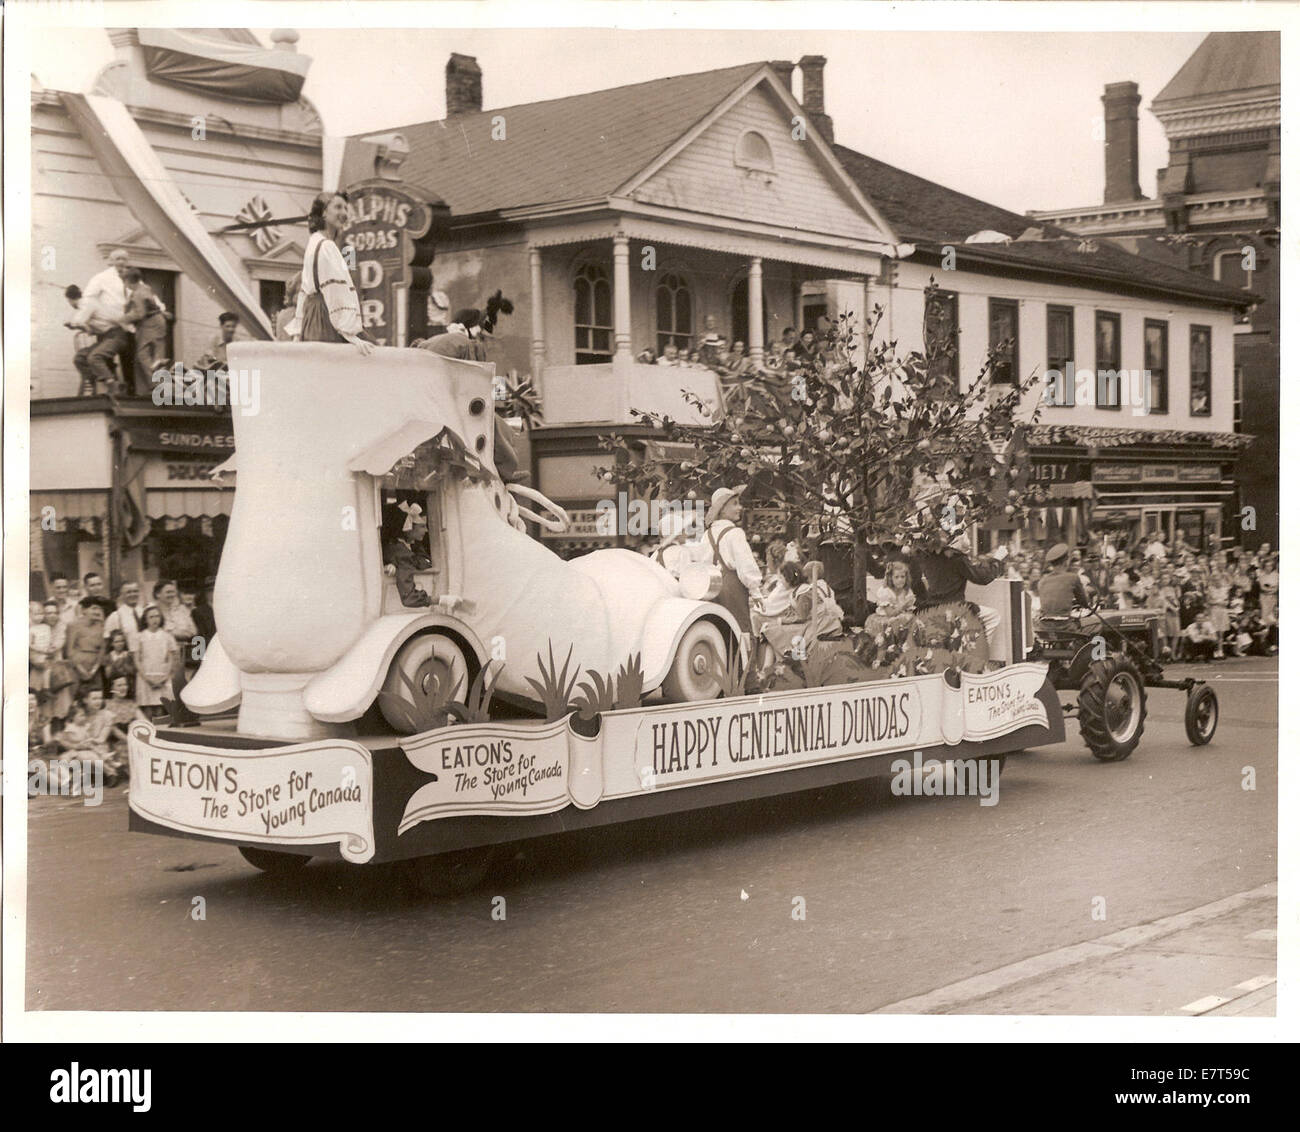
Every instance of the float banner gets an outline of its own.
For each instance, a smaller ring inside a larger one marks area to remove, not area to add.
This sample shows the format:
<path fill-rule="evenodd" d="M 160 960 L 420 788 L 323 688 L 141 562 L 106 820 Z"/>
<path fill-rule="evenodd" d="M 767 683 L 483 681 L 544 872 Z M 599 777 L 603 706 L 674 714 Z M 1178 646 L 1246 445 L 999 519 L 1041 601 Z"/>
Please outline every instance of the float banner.
<path fill-rule="evenodd" d="M 272 846 L 338 844 L 341 855 L 352 863 L 364 863 L 374 855 L 372 758 L 369 750 L 359 744 L 335 739 L 264 749 L 206 749 L 159 740 L 151 723 L 136 720 L 128 730 L 131 783 L 129 805 L 136 813 L 154 823 L 184 832 Z"/>
<path fill-rule="evenodd" d="M 842 760 L 990 740 L 1030 726 L 1049 726 L 1047 708 L 1038 694 L 1046 684 L 1047 665 L 1027 662 L 1009 665 L 985 675 L 934 675 L 603 713 L 598 734 L 589 738 L 574 732 L 569 719 L 548 723 L 455 725 L 400 741 L 410 762 L 436 779 L 417 790 L 408 801 L 398 833 L 405 832 L 421 821 L 449 816 L 549 813 L 573 804 L 587 809 L 605 800 Z"/>
<path fill-rule="evenodd" d="M 408 801 L 398 830 L 400 836 L 421 821 L 443 816 L 545 814 L 574 804 L 587 809 L 600 800 L 601 743 L 573 732 L 568 718 L 545 724 L 481 724 L 449 727 L 404 739 L 400 744 L 411 764 L 436 778 L 415 792 Z"/>

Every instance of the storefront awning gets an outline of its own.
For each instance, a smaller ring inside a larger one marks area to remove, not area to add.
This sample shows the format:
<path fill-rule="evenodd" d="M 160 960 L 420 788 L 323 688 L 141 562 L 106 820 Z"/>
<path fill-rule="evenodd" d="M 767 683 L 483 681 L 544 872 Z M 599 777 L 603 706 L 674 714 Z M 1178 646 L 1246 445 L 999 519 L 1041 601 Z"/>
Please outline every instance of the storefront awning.
<path fill-rule="evenodd" d="M 224 256 L 122 102 L 107 97 L 64 92 L 60 97 L 75 125 L 134 217 L 189 277 L 207 289 L 217 303 L 237 312 L 252 336 L 272 341 L 274 332 L 257 299 L 231 263 Z"/>
<path fill-rule="evenodd" d="M 197 488 L 195 489 L 165 490 L 150 489 L 146 497 L 146 514 L 151 519 L 176 518 L 209 518 L 231 514 L 235 492 L 212 488 Z"/>

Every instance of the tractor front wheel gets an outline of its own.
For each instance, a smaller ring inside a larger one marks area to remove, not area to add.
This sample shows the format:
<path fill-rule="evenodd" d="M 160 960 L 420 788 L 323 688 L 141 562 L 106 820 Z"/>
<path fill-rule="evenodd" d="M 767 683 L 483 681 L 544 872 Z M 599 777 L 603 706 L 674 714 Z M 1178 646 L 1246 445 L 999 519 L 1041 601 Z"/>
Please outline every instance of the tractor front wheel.
<path fill-rule="evenodd" d="M 1120 761 L 1129 757 L 1137 747 L 1145 726 L 1146 696 L 1144 681 L 1140 669 L 1125 655 L 1114 655 L 1092 663 L 1084 675 L 1079 692 L 1078 710 L 1081 733 L 1092 754 L 1101 761 Z"/>

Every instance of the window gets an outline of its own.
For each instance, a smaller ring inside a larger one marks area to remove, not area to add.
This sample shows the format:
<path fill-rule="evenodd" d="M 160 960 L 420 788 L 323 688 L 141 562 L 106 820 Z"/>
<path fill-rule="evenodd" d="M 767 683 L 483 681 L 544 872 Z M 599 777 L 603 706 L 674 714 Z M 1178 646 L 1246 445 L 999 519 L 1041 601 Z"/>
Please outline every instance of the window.
<path fill-rule="evenodd" d="M 1194 325 L 1190 326 L 1189 380 L 1190 412 L 1192 416 L 1209 416 L 1211 412 L 1211 328 L 1207 326 Z"/>
<path fill-rule="evenodd" d="M 1148 412 L 1168 412 L 1168 373 L 1167 366 L 1168 322 L 1147 319 L 1144 324 L 1144 367 L 1147 381 L 1146 400 Z"/>
<path fill-rule="evenodd" d="M 742 133 L 738 140 L 735 155 L 735 163 L 741 167 L 769 172 L 774 171 L 774 160 L 771 145 L 764 136 L 756 131 L 751 130 Z"/>
<path fill-rule="evenodd" d="M 607 362 L 613 357 L 612 301 L 608 271 L 602 265 L 588 264 L 579 268 L 574 280 L 575 362 L 580 365 Z"/>
<path fill-rule="evenodd" d="M 954 292 L 940 291 L 932 295 L 927 302 L 924 315 L 923 348 L 930 365 L 929 374 L 932 379 L 945 378 L 954 388 L 959 384 L 958 317 L 958 298 Z"/>
<path fill-rule="evenodd" d="M 1074 310 L 1069 307 L 1047 306 L 1047 369 L 1057 375 L 1050 378 L 1048 389 L 1049 404 L 1061 407 L 1073 407 L 1075 403 L 1074 346 Z"/>
<path fill-rule="evenodd" d="M 1120 315 L 1112 312 L 1098 311 L 1096 315 L 1095 336 L 1096 404 L 1098 408 L 1119 409 L 1122 395 L 1120 371 L 1120 344 L 1121 328 Z"/>
<path fill-rule="evenodd" d="M 1241 366 L 1235 366 L 1234 370 L 1233 383 L 1233 432 L 1242 432 L 1242 401 L 1243 371 Z"/>
<path fill-rule="evenodd" d="M 1018 358 L 1018 304 L 1015 300 L 989 299 L 989 345 L 993 360 L 990 380 L 992 384 L 1015 384 L 1018 380 L 1019 369 Z"/>
<path fill-rule="evenodd" d="M 670 342 L 680 350 L 689 350 L 692 342 L 692 304 L 689 286 L 682 274 L 668 273 L 660 279 L 655 292 L 656 311 L 657 353 L 661 353 Z"/>

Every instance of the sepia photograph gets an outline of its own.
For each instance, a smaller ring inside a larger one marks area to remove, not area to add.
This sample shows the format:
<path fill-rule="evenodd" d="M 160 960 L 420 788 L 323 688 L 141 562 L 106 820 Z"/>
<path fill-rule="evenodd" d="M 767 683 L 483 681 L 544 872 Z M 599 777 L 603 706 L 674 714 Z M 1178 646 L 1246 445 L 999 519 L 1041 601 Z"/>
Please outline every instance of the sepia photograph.
<path fill-rule="evenodd" d="M 352 1033 L 363 1017 L 417 1016 L 444 1035 L 447 1016 L 563 1016 L 733 1017 L 779 1039 L 782 1015 L 922 1039 L 975 1014 L 997 1035 L 1014 1019 L 1066 1040 L 1081 1017 L 1106 1039 L 1221 1040 L 1269 1041 L 1279 1033 L 1279 951 L 1295 945 L 1279 842 L 1282 280 L 1296 259 L 1282 238 L 1283 60 L 1298 30 L 1292 5 L 840 4 L 117 4 L 14 4 L 5 10 L 5 1020 L 19 1040 L 109 1035 L 118 1015 L 152 1038 L 273 1037 Z M 17 706 L 24 630 L 28 707 Z"/>

